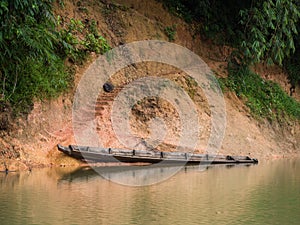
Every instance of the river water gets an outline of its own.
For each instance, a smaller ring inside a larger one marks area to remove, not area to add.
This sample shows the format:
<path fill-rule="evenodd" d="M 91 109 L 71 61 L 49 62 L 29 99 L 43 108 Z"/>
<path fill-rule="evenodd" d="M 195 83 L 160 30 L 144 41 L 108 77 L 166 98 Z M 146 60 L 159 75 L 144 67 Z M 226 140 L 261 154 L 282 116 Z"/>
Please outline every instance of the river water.
<path fill-rule="evenodd" d="M 245 166 L 212 166 L 204 168 L 195 166 L 182 168 L 179 172 L 165 180 L 151 185 L 134 186 L 130 185 L 124 185 L 124 181 L 134 180 L 141 172 L 148 177 L 155 176 L 154 169 L 143 167 L 135 167 L 132 171 L 131 167 L 107 168 L 101 168 L 102 177 L 92 169 L 86 168 L 82 169 L 68 168 L 36 169 L 31 172 L 13 173 L 0 173 L 0 225 L 28 224 L 173 224 L 300 224 L 300 160 L 285 160 L 281 160 L 261 162 L 257 165 Z M 169 173 L 170 167 L 163 167 L 158 169 L 160 174 Z M 122 177 L 122 182 L 115 182 Z"/>

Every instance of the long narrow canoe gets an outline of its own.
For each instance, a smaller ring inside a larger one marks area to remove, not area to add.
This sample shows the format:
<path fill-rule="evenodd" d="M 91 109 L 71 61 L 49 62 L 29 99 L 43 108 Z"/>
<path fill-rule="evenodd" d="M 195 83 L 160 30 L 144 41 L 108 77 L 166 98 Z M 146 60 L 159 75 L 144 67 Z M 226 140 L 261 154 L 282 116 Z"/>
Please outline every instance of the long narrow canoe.
<path fill-rule="evenodd" d="M 138 150 L 117 149 L 113 148 L 107 148 L 95 147 L 81 146 L 71 145 L 67 146 L 57 145 L 58 150 L 72 157 L 79 159 L 88 161 L 103 162 L 117 162 L 134 163 L 138 162 L 153 163 L 157 163 L 161 162 L 166 163 L 180 163 L 197 164 L 201 163 L 214 164 L 227 164 L 248 163 L 257 164 L 258 160 L 254 158 L 250 158 L 249 156 L 241 156 L 219 155 L 201 154 L 197 154 L 182 152 L 162 152 L 158 151 Z"/>

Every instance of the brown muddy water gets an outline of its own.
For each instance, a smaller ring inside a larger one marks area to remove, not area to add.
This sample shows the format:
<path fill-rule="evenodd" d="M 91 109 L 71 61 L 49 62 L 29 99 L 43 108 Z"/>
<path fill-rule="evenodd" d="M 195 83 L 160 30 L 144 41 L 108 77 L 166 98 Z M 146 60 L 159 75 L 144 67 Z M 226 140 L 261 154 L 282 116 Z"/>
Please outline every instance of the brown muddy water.
<path fill-rule="evenodd" d="M 300 224 L 300 159 L 282 159 L 281 160 L 261 162 L 257 165 L 245 166 L 212 166 L 199 168 L 198 166 L 177 168 L 178 172 L 174 175 L 170 176 L 171 167 L 150 168 L 146 167 L 124 167 L 96 168 L 97 172 L 88 168 L 78 169 L 72 168 L 38 169 L 31 172 L 11 173 L 0 173 L 0 224 L 4 225 L 23 224 L 126 224 L 280 224 Z M 167 178 L 162 182 L 159 177 L 166 174 Z M 145 185 L 150 180 L 151 185 Z"/>

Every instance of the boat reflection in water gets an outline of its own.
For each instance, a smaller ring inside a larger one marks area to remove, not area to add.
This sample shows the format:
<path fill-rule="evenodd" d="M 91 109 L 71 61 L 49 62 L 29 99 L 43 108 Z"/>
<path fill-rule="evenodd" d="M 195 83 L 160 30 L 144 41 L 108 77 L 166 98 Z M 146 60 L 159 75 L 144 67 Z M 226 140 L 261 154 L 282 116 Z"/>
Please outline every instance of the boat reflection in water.
<path fill-rule="evenodd" d="M 170 178 L 178 172 L 186 171 L 184 172 L 193 171 L 204 171 L 214 167 L 221 167 L 229 169 L 235 167 L 244 167 L 255 166 L 258 164 L 235 164 L 217 165 L 179 166 L 170 166 L 154 165 L 156 164 L 149 166 L 113 166 L 107 167 L 105 166 L 81 167 L 71 172 L 63 174 L 59 181 L 62 182 L 73 182 L 85 180 L 98 179 L 105 179 L 119 184 L 133 186 L 139 186 L 150 185 L 158 183 L 166 180 Z"/>

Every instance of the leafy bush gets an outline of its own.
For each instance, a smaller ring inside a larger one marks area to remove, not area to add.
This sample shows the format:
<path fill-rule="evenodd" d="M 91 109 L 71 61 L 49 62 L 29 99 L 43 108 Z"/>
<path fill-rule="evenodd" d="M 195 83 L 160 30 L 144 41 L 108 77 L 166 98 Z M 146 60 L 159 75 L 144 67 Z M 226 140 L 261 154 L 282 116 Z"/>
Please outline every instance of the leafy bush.
<path fill-rule="evenodd" d="M 231 70 L 228 78 L 221 79 L 222 86 L 228 88 L 236 93 L 236 95 L 243 99 L 246 103 L 246 104 L 250 109 L 254 116 L 266 118 L 273 120 L 283 121 L 289 119 L 296 119 L 300 120 L 300 103 L 295 100 L 282 90 L 282 89 L 278 84 L 271 81 L 267 81 L 263 79 L 258 75 L 250 71 L 248 67 L 243 67 L 236 70 Z"/>
<path fill-rule="evenodd" d="M 300 85 L 300 63 L 298 61 L 299 58 L 297 58 L 293 57 L 288 60 L 285 60 L 285 68 L 287 71 L 289 80 L 291 85 L 295 88 L 297 84 Z M 296 60 L 293 60 L 294 59 Z"/>
<path fill-rule="evenodd" d="M 251 62 L 258 62 L 264 60 L 271 64 L 275 63 L 282 64 L 284 58 L 288 57 L 295 51 L 294 38 L 297 33 L 297 29 L 296 25 L 300 17 L 300 13 L 297 7 L 292 0 L 278 0 L 276 1 L 269 0 L 265 1 L 258 1 L 255 6 L 249 9 L 239 11 L 242 18 L 240 23 L 245 26 L 244 35 L 244 41 L 242 41 L 242 46 L 244 50 L 244 56 Z"/>
<path fill-rule="evenodd" d="M 206 37 L 211 38 L 218 42 L 224 43 L 230 43 L 236 45 L 240 44 L 241 31 L 243 28 L 239 22 L 240 18 L 239 13 L 240 10 L 250 8 L 251 4 L 251 0 L 240 1 L 238 0 L 188 0 L 190 1 L 182 0 L 161 0 L 165 6 L 172 13 L 182 18 L 187 22 L 190 23 L 194 21 L 201 24 L 200 30 Z"/>
<path fill-rule="evenodd" d="M 192 13 L 185 4 L 185 2 L 181 0 L 161 0 L 166 8 L 173 14 L 179 17 L 184 19 L 186 22 L 190 22 L 193 20 L 193 16 Z"/>
<path fill-rule="evenodd" d="M 22 113 L 31 111 L 32 103 L 33 99 L 37 98 L 41 100 L 49 98 L 57 97 L 60 93 L 66 90 L 72 80 L 71 74 L 67 72 L 63 61 L 59 58 L 57 58 L 53 60 L 52 59 L 51 64 L 45 64 L 44 59 L 37 59 L 35 60 L 27 59 L 19 65 L 20 73 L 22 70 L 22 76 L 20 76 L 18 81 L 14 92 L 9 96 L 9 100 L 13 105 L 15 113 Z"/>
<path fill-rule="evenodd" d="M 183 18 L 187 18 L 201 24 L 201 31 L 205 36 L 214 40 L 218 43 L 224 44 L 225 43 L 241 49 L 244 59 L 247 63 L 258 62 L 266 60 L 269 63 L 275 63 L 282 64 L 283 60 L 291 55 L 296 49 L 294 40 L 297 39 L 299 27 L 300 5 L 297 1 L 291 0 L 264 0 L 258 1 L 246 0 L 242 1 L 236 0 L 192 0 L 188 1 L 184 0 L 161 0 L 168 9 L 175 14 Z"/>
<path fill-rule="evenodd" d="M 23 111 L 29 108 L 32 103 L 32 98 L 52 92 L 56 87 L 53 73 L 65 74 L 65 70 L 63 66 L 63 62 L 55 53 L 55 48 L 54 44 L 57 40 L 55 34 L 55 21 L 52 14 L 52 1 L 48 0 L 39 1 L 37 0 L 0 0 L 0 19 L 1 23 L 0 40 L 0 82 L 2 95 L 2 99 L 11 103 L 14 108 L 16 106 Z M 36 85 L 36 81 L 47 84 L 46 86 Z"/>
<path fill-rule="evenodd" d="M 99 34 L 96 26 L 96 22 L 95 20 L 91 20 L 88 25 L 88 32 L 85 37 L 85 38 L 82 42 L 82 44 L 88 51 L 95 52 L 98 54 L 102 54 L 110 50 L 110 47 L 107 41 L 104 37 Z"/>
<path fill-rule="evenodd" d="M 165 28 L 164 30 L 170 42 L 174 41 L 175 40 L 176 30 L 176 25 L 171 25 L 173 26 L 169 26 L 165 27 Z"/>
<path fill-rule="evenodd" d="M 58 32 L 58 37 L 60 41 L 60 51 L 62 57 L 69 57 L 73 62 L 77 62 L 81 63 L 86 57 L 89 52 L 94 52 L 98 54 L 102 54 L 109 50 L 110 47 L 105 38 L 100 35 L 97 30 L 96 23 L 93 19 L 88 24 L 84 24 L 81 20 L 72 19 L 64 26 L 67 26 Z M 58 25 L 63 24 L 58 16 Z"/>
<path fill-rule="evenodd" d="M 80 39 L 86 26 L 80 21 L 71 19 L 65 28 L 56 28 L 60 25 L 60 21 L 54 18 L 52 10 L 52 0 L 0 0 L 0 73 L 0 101 L 9 103 L 13 108 L 15 113 L 22 112 L 29 112 L 33 104 L 33 99 L 37 97 L 41 99 L 55 97 L 62 91 L 66 89 L 72 80 L 71 75 L 64 64 L 65 58 L 72 58 L 74 62 L 84 59 L 88 52 L 93 51 L 97 53 L 102 53 L 108 50 L 109 46 L 104 38 L 98 34 L 94 20 L 87 25 L 88 31 L 84 33 L 85 38 Z"/>

